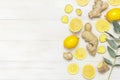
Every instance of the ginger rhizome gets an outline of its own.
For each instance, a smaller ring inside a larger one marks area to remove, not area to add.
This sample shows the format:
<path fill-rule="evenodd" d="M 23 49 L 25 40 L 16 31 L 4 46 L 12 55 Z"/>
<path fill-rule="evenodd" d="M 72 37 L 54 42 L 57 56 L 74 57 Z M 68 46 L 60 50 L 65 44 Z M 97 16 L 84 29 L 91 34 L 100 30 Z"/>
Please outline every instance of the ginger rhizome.
<path fill-rule="evenodd" d="M 85 41 L 89 43 L 86 47 L 89 53 L 94 56 L 96 54 L 98 45 L 98 37 L 97 39 L 96 34 L 95 36 L 92 32 L 92 27 L 90 23 L 86 23 L 84 29 L 84 31 L 82 33 L 82 37 Z"/>
<path fill-rule="evenodd" d="M 88 13 L 89 18 L 93 18 L 100 17 L 102 12 L 108 8 L 108 3 L 104 2 L 101 0 L 94 0 L 94 4 L 91 11 Z"/>

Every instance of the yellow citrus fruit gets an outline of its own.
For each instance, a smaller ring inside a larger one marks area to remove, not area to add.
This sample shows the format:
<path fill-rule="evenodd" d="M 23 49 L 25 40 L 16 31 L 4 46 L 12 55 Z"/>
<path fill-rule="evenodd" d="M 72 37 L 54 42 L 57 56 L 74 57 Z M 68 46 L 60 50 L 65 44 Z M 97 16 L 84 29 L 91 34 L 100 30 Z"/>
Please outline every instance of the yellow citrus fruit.
<path fill-rule="evenodd" d="M 70 31 L 75 32 L 79 32 L 81 29 L 83 25 L 82 21 L 78 18 L 73 18 L 70 22 L 70 23 L 69 27 Z"/>
<path fill-rule="evenodd" d="M 72 12 L 73 10 L 73 8 L 71 4 L 67 4 L 65 7 L 65 9 L 64 9 L 67 14 L 68 12 L 68 14 Z"/>
<path fill-rule="evenodd" d="M 106 50 L 105 46 L 99 46 L 97 51 L 99 54 L 103 54 L 107 51 Z"/>
<path fill-rule="evenodd" d="M 102 32 L 108 31 L 110 28 L 110 24 L 107 20 L 103 19 L 99 19 L 96 23 L 96 27 L 97 31 Z"/>
<path fill-rule="evenodd" d="M 74 53 L 74 57 L 79 60 L 85 59 L 86 55 L 86 50 L 83 48 L 77 48 Z"/>
<path fill-rule="evenodd" d="M 76 9 L 76 13 L 79 17 L 80 15 L 81 17 L 82 13 L 81 9 Z"/>
<path fill-rule="evenodd" d="M 89 2 L 89 0 L 76 0 L 77 4 L 81 6 L 86 6 Z"/>
<path fill-rule="evenodd" d="M 71 65 L 70 63 L 67 69 L 68 73 L 74 75 L 78 73 L 79 71 L 79 66 L 77 64 L 73 63 Z"/>
<path fill-rule="evenodd" d="M 99 37 L 99 41 L 102 43 L 106 42 L 107 39 L 107 35 L 105 34 L 101 34 Z"/>
<path fill-rule="evenodd" d="M 120 20 L 120 8 L 114 8 L 110 10 L 109 10 L 106 15 L 106 19 L 110 22 L 117 20 Z"/>
<path fill-rule="evenodd" d="M 82 71 L 82 75 L 87 79 L 91 79 L 94 78 L 94 77 L 96 73 L 95 69 L 91 64 L 87 64 L 83 67 Z"/>
<path fill-rule="evenodd" d="M 64 15 L 64 17 L 63 15 L 61 19 L 62 23 L 63 23 L 67 24 L 69 20 L 69 19 L 67 15 Z"/>
<path fill-rule="evenodd" d="M 79 41 L 79 38 L 78 37 L 74 35 L 69 35 L 71 36 L 66 37 L 64 41 L 64 47 L 70 49 L 75 48 L 77 45 Z"/>
<path fill-rule="evenodd" d="M 120 0 L 109 0 L 107 1 L 111 4 L 109 5 L 116 6 L 120 5 Z"/>

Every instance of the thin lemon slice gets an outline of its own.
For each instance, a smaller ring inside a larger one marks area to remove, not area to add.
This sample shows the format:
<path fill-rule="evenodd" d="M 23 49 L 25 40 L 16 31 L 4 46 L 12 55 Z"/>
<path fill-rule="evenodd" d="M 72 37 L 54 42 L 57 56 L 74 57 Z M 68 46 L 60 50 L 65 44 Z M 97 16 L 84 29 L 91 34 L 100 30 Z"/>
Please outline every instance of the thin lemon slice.
<path fill-rule="evenodd" d="M 67 15 L 64 15 L 65 16 L 62 16 L 61 20 L 63 24 L 64 22 L 66 25 L 69 21 L 69 19 Z"/>
<path fill-rule="evenodd" d="M 101 34 L 99 37 L 99 41 L 102 43 L 106 42 L 107 39 L 107 35 L 105 34 Z"/>
<path fill-rule="evenodd" d="M 85 59 L 86 57 L 86 50 L 83 48 L 77 48 L 74 53 L 74 57 L 79 60 Z"/>
<path fill-rule="evenodd" d="M 86 6 L 89 2 L 89 0 L 76 0 L 77 4 L 81 6 Z"/>
<path fill-rule="evenodd" d="M 120 0 L 109 0 L 107 1 L 111 4 L 109 5 L 116 6 L 120 5 Z"/>
<path fill-rule="evenodd" d="M 103 54 L 107 51 L 106 50 L 105 46 L 99 46 L 97 51 L 99 54 Z"/>
<path fill-rule="evenodd" d="M 73 32 L 79 32 L 81 29 L 83 25 L 82 21 L 78 18 L 73 18 L 70 22 L 69 29 Z"/>
<path fill-rule="evenodd" d="M 89 79 L 95 78 L 94 77 L 96 73 L 95 69 L 91 64 L 87 64 L 83 67 L 82 74 L 84 77 L 84 78 Z"/>
<path fill-rule="evenodd" d="M 68 14 L 72 12 L 73 10 L 73 8 L 71 4 L 67 4 L 65 7 L 65 9 L 64 9 L 67 14 L 68 12 Z"/>
<path fill-rule="evenodd" d="M 96 27 L 97 31 L 102 32 L 108 31 L 110 28 L 110 24 L 107 20 L 103 19 L 99 19 L 96 23 Z"/>
<path fill-rule="evenodd" d="M 73 63 L 71 64 L 69 64 L 68 69 L 67 69 L 69 74 L 75 75 L 76 74 L 79 72 L 79 66 L 77 64 Z"/>

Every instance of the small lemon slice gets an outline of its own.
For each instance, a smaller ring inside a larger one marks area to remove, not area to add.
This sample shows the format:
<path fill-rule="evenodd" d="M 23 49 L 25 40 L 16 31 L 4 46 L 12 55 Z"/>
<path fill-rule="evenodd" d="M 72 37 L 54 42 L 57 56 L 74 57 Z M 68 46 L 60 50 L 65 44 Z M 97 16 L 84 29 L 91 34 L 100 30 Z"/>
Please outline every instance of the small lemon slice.
<path fill-rule="evenodd" d="M 82 76 L 83 74 L 84 78 L 89 79 L 95 78 L 94 77 L 96 73 L 95 69 L 91 64 L 87 64 L 83 67 L 82 72 Z"/>
<path fill-rule="evenodd" d="M 76 0 L 77 4 L 81 6 L 86 6 L 89 2 L 89 0 Z"/>
<path fill-rule="evenodd" d="M 79 17 L 80 15 L 81 17 L 82 13 L 81 9 L 76 9 L 76 13 Z"/>
<path fill-rule="evenodd" d="M 69 74 L 75 75 L 76 74 L 79 72 L 79 66 L 77 64 L 73 63 L 71 63 L 70 65 L 69 63 L 68 69 L 67 69 Z"/>
<path fill-rule="evenodd" d="M 99 54 L 103 54 L 107 51 L 106 50 L 105 46 L 99 46 L 97 51 Z"/>
<path fill-rule="evenodd" d="M 63 24 L 64 22 L 66 25 L 69 21 L 69 19 L 67 15 L 64 15 L 65 16 L 62 16 L 61 20 Z"/>
<path fill-rule="evenodd" d="M 70 23 L 69 27 L 70 31 L 75 32 L 79 32 L 82 28 L 83 24 L 81 20 L 78 18 L 73 18 L 70 22 Z"/>
<path fill-rule="evenodd" d="M 103 19 L 99 19 L 96 23 L 96 27 L 97 31 L 102 32 L 108 31 L 110 28 L 110 24 L 107 20 Z"/>
<path fill-rule="evenodd" d="M 99 37 L 99 41 L 102 43 L 106 42 L 107 39 L 107 35 L 105 34 L 101 34 Z"/>
<path fill-rule="evenodd" d="M 120 0 L 109 0 L 107 1 L 111 4 L 109 5 L 116 6 L 120 5 Z"/>
<path fill-rule="evenodd" d="M 74 57 L 79 60 L 85 59 L 86 57 L 86 50 L 83 48 L 77 48 L 74 53 Z"/>
<path fill-rule="evenodd" d="M 65 13 L 69 13 L 68 14 L 72 12 L 73 10 L 73 6 L 70 4 L 68 4 L 66 5 L 64 11 L 65 9 Z"/>

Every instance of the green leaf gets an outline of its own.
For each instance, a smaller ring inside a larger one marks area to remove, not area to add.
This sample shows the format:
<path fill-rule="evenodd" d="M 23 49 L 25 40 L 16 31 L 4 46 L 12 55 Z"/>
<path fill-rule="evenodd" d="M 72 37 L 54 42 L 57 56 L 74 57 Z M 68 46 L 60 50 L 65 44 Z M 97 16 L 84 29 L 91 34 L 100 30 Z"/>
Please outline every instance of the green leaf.
<path fill-rule="evenodd" d="M 115 57 L 120 57 L 120 55 L 116 55 Z"/>
<path fill-rule="evenodd" d="M 120 66 L 120 64 L 116 64 L 113 66 Z"/>
<path fill-rule="evenodd" d="M 119 21 L 113 21 L 112 23 L 114 27 L 114 31 L 119 34 L 120 32 L 120 26 L 118 22 Z"/>
<path fill-rule="evenodd" d="M 115 58 L 116 56 L 116 55 L 115 51 L 108 46 L 107 45 L 107 49 L 111 57 Z"/>
<path fill-rule="evenodd" d="M 109 59 L 105 58 L 104 57 L 104 61 L 109 65 L 114 65 L 112 63 Z"/>
<path fill-rule="evenodd" d="M 114 40 L 111 40 L 107 39 L 107 41 L 109 44 L 113 49 L 117 49 L 118 47 Z"/>
<path fill-rule="evenodd" d="M 118 48 L 120 48 L 120 45 L 118 45 Z"/>
<path fill-rule="evenodd" d="M 104 32 L 107 34 L 114 39 L 116 38 L 111 34 L 108 32 Z"/>
<path fill-rule="evenodd" d="M 104 32 L 107 34 L 112 38 L 118 43 L 120 43 L 120 37 L 118 38 L 114 37 L 113 35 L 108 32 Z"/>

